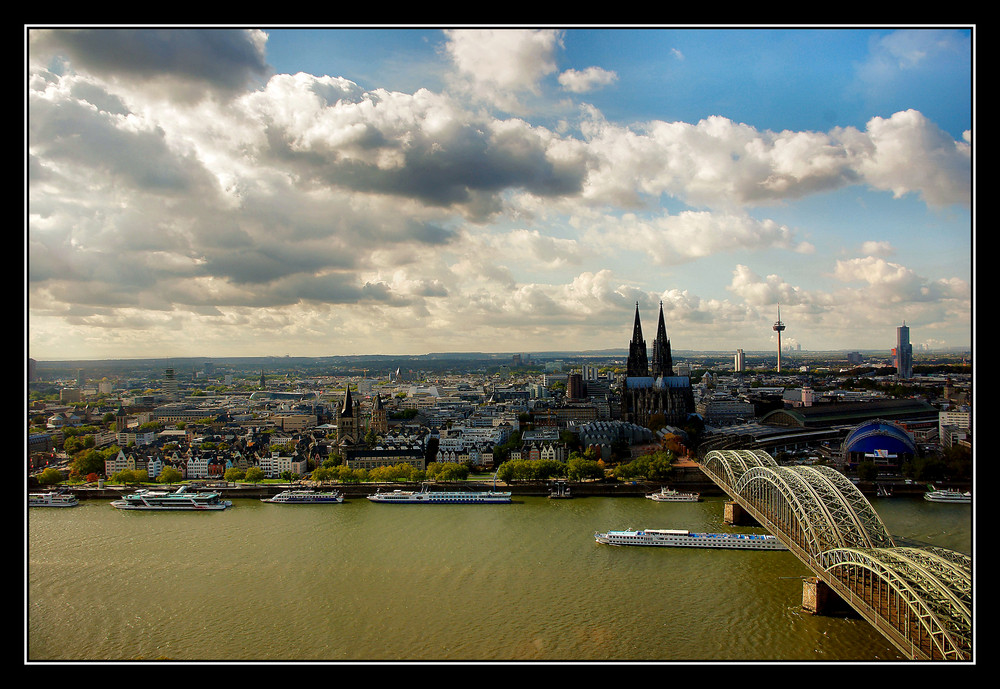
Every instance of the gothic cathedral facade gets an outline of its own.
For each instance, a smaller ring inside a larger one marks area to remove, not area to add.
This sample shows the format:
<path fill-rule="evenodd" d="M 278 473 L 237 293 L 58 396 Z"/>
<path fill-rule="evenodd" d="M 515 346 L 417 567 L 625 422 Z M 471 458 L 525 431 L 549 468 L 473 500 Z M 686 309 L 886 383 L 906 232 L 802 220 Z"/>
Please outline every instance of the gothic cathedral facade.
<path fill-rule="evenodd" d="M 695 409 L 693 395 L 689 377 L 674 375 L 669 337 L 667 337 L 661 301 L 656 337 L 654 341 L 651 359 L 647 355 L 647 346 L 642 334 L 638 302 L 636 306 L 632 338 L 630 342 L 625 374 L 620 387 L 622 419 L 645 427 L 683 424 Z"/>

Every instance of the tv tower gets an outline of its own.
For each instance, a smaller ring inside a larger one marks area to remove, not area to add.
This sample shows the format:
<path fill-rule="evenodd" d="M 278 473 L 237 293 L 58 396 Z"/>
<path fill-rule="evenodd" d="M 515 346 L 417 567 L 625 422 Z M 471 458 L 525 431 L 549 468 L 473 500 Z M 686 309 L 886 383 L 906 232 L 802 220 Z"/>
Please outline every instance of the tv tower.
<path fill-rule="evenodd" d="M 780 321 L 780 304 L 778 304 L 777 315 L 777 320 L 773 326 L 773 330 L 777 333 L 778 343 L 777 373 L 781 373 L 781 332 L 785 329 L 785 325 Z"/>

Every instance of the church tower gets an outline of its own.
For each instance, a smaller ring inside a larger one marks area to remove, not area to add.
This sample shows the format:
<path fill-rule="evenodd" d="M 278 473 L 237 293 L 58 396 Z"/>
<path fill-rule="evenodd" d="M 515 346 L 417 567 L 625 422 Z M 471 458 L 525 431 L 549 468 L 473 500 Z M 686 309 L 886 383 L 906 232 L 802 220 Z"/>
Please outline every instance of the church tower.
<path fill-rule="evenodd" d="M 639 313 L 638 303 L 637 301 L 634 319 L 633 334 L 629 346 L 629 352 L 626 367 L 626 375 L 632 377 L 644 377 L 649 375 L 649 371 L 645 339 L 643 338 Z"/>
<path fill-rule="evenodd" d="M 350 389 L 349 383 L 343 405 L 340 411 L 338 422 L 338 443 L 355 444 L 358 440 L 358 420 Z"/>
<path fill-rule="evenodd" d="M 386 408 L 382 402 L 380 394 L 376 392 L 372 402 L 370 428 L 378 435 L 385 435 L 388 429 Z"/>
<path fill-rule="evenodd" d="M 115 431 L 121 433 L 127 431 L 127 414 L 124 409 L 120 397 L 118 408 L 115 413 Z"/>
<path fill-rule="evenodd" d="M 662 302 L 661 300 L 660 305 L 659 318 L 656 338 L 653 345 L 652 364 L 652 377 L 657 378 L 666 376 L 670 377 L 674 375 L 672 364 L 672 359 L 670 347 L 670 342 L 667 336 L 664 319 Z"/>

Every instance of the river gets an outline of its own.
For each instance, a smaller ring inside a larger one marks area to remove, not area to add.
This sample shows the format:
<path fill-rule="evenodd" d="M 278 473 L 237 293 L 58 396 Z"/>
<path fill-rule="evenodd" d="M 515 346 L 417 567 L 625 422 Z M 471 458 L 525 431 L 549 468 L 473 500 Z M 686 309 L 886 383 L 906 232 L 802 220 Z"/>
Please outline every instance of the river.
<path fill-rule="evenodd" d="M 243 498 L 223 512 L 119 512 L 103 500 L 90 500 L 73 509 L 33 508 L 25 518 L 25 568 L 26 661 L 361 661 L 571 661 L 891 661 L 903 658 L 864 620 L 810 615 L 801 609 L 804 566 L 789 552 L 612 547 L 596 544 L 593 532 L 632 527 L 758 532 L 723 523 L 723 497 L 695 503 L 658 503 L 640 498 L 587 497 L 564 500 L 515 496 L 514 504 L 407 506 L 376 504 L 357 498 L 333 505 L 275 505 Z M 927 503 L 919 498 L 871 499 L 891 534 L 971 554 L 973 535 L 972 506 Z"/>

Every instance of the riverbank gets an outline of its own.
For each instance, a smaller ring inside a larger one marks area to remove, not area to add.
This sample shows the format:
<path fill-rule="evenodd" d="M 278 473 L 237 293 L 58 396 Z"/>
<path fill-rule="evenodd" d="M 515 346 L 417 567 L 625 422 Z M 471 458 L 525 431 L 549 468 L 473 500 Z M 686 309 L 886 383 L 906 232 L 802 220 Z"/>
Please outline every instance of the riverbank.
<path fill-rule="evenodd" d="M 632 482 L 602 481 L 567 482 L 573 497 L 642 497 L 658 490 L 664 485 L 686 492 L 696 492 L 706 497 L 725 497 L 725 493 L 704 475 L 698 467 L 693 464 L 675 467 L 674 476 L 666 482 L 636 481 Z M 227 499 L 240 498 L 267 498 L 288 489 L 311 487 L 326 490 L 338 489 L 346 498 L 363 498 L 379 490 L 414 490 L 421 486 L 417 482 L 367 483 L 334 483 L 318 484 L 306 481 L 296 483 L 264 483 L 258 484 L 242 483 L 206 482 L 207 488 L 217 491 Z M 895 496 L 921 496 L 927 489 L 926 484 L 895 479 L 873 482 L 861 482 L 856 485 L 866 497 L 876 497 L 880 486 Z M 103 487 L 60 487 L 60 490 L 74 494 L 78 499 L 118 499 L 123 493 L 135 491 L 136 486 L 105 486 Z M 550 481 L 527 481 L 508 484 L 498 481 L 496 486 L 517 496 L 547 496 L 551 488 Z M 492 479 L 479 481 L 432 482 L 437 489 L 491 490 L 494 486 Z M 940 488 L 972 489 L 969 485 L 942 483 L 934 485 Z M 49 490 L 45 487 L 32 487 L 31 492 Z"/>

